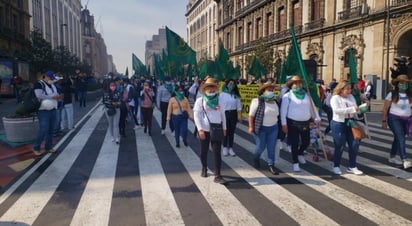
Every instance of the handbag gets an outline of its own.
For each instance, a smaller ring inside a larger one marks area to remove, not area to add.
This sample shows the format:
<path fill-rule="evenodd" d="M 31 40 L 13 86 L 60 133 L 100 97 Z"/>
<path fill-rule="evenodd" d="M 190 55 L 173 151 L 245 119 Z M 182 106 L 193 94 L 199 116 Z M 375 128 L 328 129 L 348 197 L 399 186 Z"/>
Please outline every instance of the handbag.
<path fill-rule="evenodd" d="M 350 125 L 352 132 L 352 133 L 354 140 L 360 140 L 368 137 L 365 131 L 365 126 L 362 122 L 354 120 L 349 120 L 348 122 Z"/>
<path fill-rule="evenodd" d="M 187 111 L 183 111 L 181 107 L 180 103 L 176 97 L 175 98 L 178 104 L 179 108 L 182 113 L 183 120 L 184 119 L 188 119 L 189 117 L 189 115 Z"/>
<path fill-rule="evenodd" d="M 202 102 L 202 107 L 207 119 L 209 123 L 210 129 L 210 140 L 214 142 L 220 142 L 223 140 L 224 136 L 222 121 L 221 123 L 211 123 L 206 112 L 204 108 L 203 104 Z"/>

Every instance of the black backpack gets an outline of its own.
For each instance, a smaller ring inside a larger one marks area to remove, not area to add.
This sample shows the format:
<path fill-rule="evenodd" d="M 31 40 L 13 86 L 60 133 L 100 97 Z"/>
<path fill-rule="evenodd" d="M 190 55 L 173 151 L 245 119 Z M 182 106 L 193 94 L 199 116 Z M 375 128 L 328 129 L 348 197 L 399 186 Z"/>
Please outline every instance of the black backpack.
<path fill-rule="evenodd" d="M 24 111 L 27 113 L 32 113 L 37 112 L 40 107 L 41 103 L 37 97 L 36 96 L 33 88 L 29 88 L 24 94 L 22 103 Z M 41 81 L 40 83 L 42 86 L 43 92 L 46 92 L 45 89 L 44 85 Z"/>

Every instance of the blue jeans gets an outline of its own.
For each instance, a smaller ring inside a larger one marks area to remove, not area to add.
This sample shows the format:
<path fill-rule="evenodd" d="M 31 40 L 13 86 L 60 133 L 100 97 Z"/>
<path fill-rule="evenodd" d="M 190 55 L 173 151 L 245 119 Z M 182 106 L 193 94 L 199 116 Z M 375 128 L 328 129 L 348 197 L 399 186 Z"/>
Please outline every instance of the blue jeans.
<path fill-rule="evenodd" d="M 87 91 L 79 91 L 79 98 L 80 106 L 81 106 L 85 107 L 86 105 L 86 103 Z"/>
<path fill-rule="evenodd" d="M 52 148 L 52 136 L 56 118 L 56 110 L 39 110 L 38 112 L 39 128 L 38 132 L 33 148 L 33 150 L 39 151 L 40 150 L 43 139 L 45 140 L 45 150 L 48 150 Z"/>
<path fill-rule="evenodd" d="M 334 167 L 339 167 L 341 162 L 342 153 L 345 146 L 345 142 L 347 142 L 349 149 L 349 167 L 352 168 L 356 167 L 356 158 L 358 153 L 359 145 L 359 141 L 353 139 L 352 131 L 350 127 L 346 125 L 347 121 L 343 122 L 337 122 L 333 120 L 331 122 L 332 137 L 333 135 L 334 144 L 335 148 L 334 149 Z"/>
<path fill-rule="evenodd" d="M 388 125 L 390 129 L 393 133 L 394 137 L 390 154 L 391 157 L 395 157 L 397 152 L 398 149 L 399 151 L 399 155 L 402 160 L 406 159 L 406 150 L 405 143 L 406 141 L 405 136 L 407 132 L 406 130 L 407 120 L 389 114 L 387 119 Z"/>
<path fill-rule="evenodd" d="M 181 116 L 183 115 L 172 115 L 172 120 L 174 127 L 175 140 L 177 145 L 180 143 L 180 133 L 182 137 L 184 144 L 187 145 L 187 141 L 188 123 L 188 119 L 185 119 Z"/>
<path fill-rule="evenodd" d="M 262 153 L 265 149 L 266 147 L 267 151 L 268 165 L 274 165 L 275 159 L 275 150 L 277 138 L 278 130 L 278 124 L 276 124 L 276 125 L 268 127 L 264 126 L 260 126 L 259 135 L 253 134 L 254 140 L 255 138 L 256 147 L 254 155 L 254 161 L 259 160 L 260 157 Z"/>

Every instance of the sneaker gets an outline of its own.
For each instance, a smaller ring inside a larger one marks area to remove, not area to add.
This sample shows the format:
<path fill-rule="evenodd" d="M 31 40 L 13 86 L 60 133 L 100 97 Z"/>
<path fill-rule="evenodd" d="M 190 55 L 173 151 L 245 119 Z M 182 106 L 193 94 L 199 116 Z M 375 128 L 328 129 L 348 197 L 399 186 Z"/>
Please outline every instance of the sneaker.
<path fill-rule="evenodd" d="M 32 153 L 33 151 L 34 155 L 39 156 L 44 154 L 45 152 L 41 150 L 36 150 L 32 149 Z"/>
<path fill-rule="evenodd" d="M 287 150 L 290 154 L 292 151 L 291 150 L 291 146 L 289 145 L 287 146 Z"/>
<path fill-rule="evenodd" d="M 236 155 L 231 147 L 230 149 L 229 147 L 229 154 L 232 156 L 236 156 Z"/>
<path fill-rule="evenodd" d="M 140 127 L 137 125 L 136 125 L 132 128 L 135 130 L 136 130 Z"/>
<path fill-rule="evenodd" d="M 176 148 L 180 148 L 180 144 L 176 144 Z"/>
<path fill-rule="evenodd" d="M 188 147 L 188 143 L 187 142 L 183 142 L 185 147 Z"/>
<path fill-rule="evenodd" d="M 254 168 L 259 169 L 260 169 L 260 160 L 258 159 L 256 160 L 254 160 Z"/>
<path fill-rule="evenodd" d="M 208 176 L 207 172 L 207 168 L 202 168 L 201 173 L 201 177 L 207 177 Z"/>
<path fill-rule="evenodd" d="M 115 139 L 115 143 L 118 144 L 119 144 L 119 139 L 117 139 L 119 138 Z"/>
<path fill-rule="evenodd" d="M 409 160 L 403 160 L 403 165 L 404 169 L 408 169 L 408 168 L 412 167 L 412 162 Z"/>
<path fill-rule="evenodd" d="M 223 156 L 228 156 L 228 148 L 224 147 L 223 146 L 222 152 Z"/>
<path fill-rule="evenodd" d="M 52 148 L 52 149 L 47 150 L 47 152 L 52 153 L 54 153 L 58 150 L 56 150 Z"/>
<path fill-rule="evenodd" d="M 270 172 L 274 175 L 278 175 L 280 173 L 278 172 L 277 172 L 273 165 L 269 165 L 269 168 L 268 168 Z"/>
<path fill-rule="evenodd" d="M 361 171 L 356 167 L 352 168 L 347 168 L 347 173 L 353 173 L 351 174 L 360 175 L 364 173 Z"/>
<path fill-rule="evenodd" d="M 341 175 L 342 173 L 340 169 L 340 167 L 333 167 L 333 173 L 336 175 Z"/>
<path fill-rule="evenodd" d="M 305 164 L 306 162 L 306 161 L 303 155 L 298 155 L 298 160 L 300 164 Z"/>
<path fill-rule="evenodd" d="M 222 176 L 215 176 L 214 181 L 215 183 L 224 184 L 226 183 L 226 179 L 225 181 Z"/>
<path fill-rule="evenodd" d="M 300 170 L 299 163 L 294 163 L 293 166 L 293 171 L 296 172 L 300 172 Z"/>
<path fill-rule="evenodd" d="M 394 164 L 398 165 L 402 165 L 403 163 L 403 162 L 395 157 L 392 157 L 388 159 L 388 162 Z"/>
<path fill-rule="evenodd" d="M 115 138 L 114 138 L 110 141 L 115 142 Z"/>
<path fill-rule="evenodd" d="M 161 135 L 165 135 L 165 130 L 161 130 Z"/>

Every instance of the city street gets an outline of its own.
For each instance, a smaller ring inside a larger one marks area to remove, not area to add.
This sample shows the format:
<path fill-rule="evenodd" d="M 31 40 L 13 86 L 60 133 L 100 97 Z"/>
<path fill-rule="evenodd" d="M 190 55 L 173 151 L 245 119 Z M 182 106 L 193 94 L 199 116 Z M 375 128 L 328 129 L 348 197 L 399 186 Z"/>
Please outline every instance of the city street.
<path fill-rule="evenodd" d="M 318 162 L 313 162 L 311 153 L 306 154 L 307 163 L 301 166 L 301 172 L 292 172 L 291 156 L 286 150 L 282 150 L 275 166 L 281 172 L 278 176 L 270 174 L 265 163 L 266 153 L 262 153 L 261 170 L 253 168 L 254 139 L 247 132 L 246 123 L 237 125 L 234 147 L 237 157 L 223 157 L 222 174 L 229 183 L 224 186 L 213 182 L 213 157 L 209 152 L 209 174 L 207 178 L 200 177 L 201 166 L 198 140 L 189 132 L 189 147 L 176 148 L 173 136 L 168 129 L 165 136 L 160 134 L 160 112 L 155 109 L 152 138 L 144 133 L 142 128 L 133 130 L 130 125 L 126 128 L 127 137 L 121 139 L 120 145 L 113 144 L 107 131 L 107 122 L 102 105 L 97 103 L 76 125 L 75 129 L 61 138 L 55 146 L 58 154 L 48 154 L 39 158 L 15 181 L 0 195 L 0 225 L 329 225 L 412 225 L 412 173 L 388 164 L 388 154 L 392 140 L 392 132 L 380 128 L 380 112 L 367 113 L 372 138 L 362 141 L 357 167 L 366 174 L 359 176 L 345 173 L 348 155 L 343 154 L 342 176 L 332 176 L 332 163 L 321 158 Z M 329 134 L 326 139 L 329 147 L 333 146 L 332 139 Z M 407 151 L 411 150 L 412 140 L 407 139 Z M 189 121 L 189 130 L 194 131 L 194 124 Z"/>

